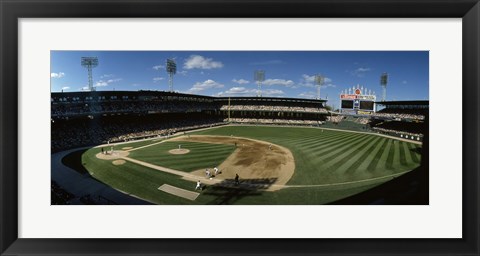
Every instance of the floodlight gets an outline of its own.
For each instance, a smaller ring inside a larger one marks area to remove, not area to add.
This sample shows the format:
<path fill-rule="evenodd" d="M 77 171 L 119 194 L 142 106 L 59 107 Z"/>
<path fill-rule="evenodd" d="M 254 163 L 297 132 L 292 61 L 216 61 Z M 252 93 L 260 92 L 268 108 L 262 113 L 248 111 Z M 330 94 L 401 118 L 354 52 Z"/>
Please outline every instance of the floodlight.
<path fill-rule="evenodd" d="M 316 76 L 315 74 L 314 81 L 317 86 L 317 99 L 320 99 L 320 87 L 324 85 L 325 78 L 323 78 L 325 77 L 319 74 L 317 74 Z"/>
<path fill-rule="evenodd" d="M 166 64 L 166 70 L 169 76 L 169 88 L 170 92 L 173 92 L 173 75 L 175 75 L 177 70 L 177 67 L 175 62 L 174 59 L 167 59 Z"/>
<path fill-rule="evenodd" d="M 384 72 L 384 74 L 383 72 L 380 78 L 380 84 L 382 87 L 382 93 L 383 91 L 382 97 L 382 101 L 385 101 L 386 99 L 386 91 L 388 80 L 388 73 Z"/>
<path fill-rule="evenodd" d="M 81 65 L 86 68 L 87 68 L 88 72 L 88 86 L 90 91 L 94 91 L 96 89 L 93 87 L 92 68 L 98 67 L 98 58 L 96 57 L 81 57 Z"/>
<path fill-rule="evenodd" d="M 254 80 L 256 81 L 258 88 L 257 93 L 257 97 L 261 97 L 262 96 L 261 89 L 261 85 L 262 83 L 265 79 L 265 71 L 263 70 L 256 70 L 254 73 Z"/>

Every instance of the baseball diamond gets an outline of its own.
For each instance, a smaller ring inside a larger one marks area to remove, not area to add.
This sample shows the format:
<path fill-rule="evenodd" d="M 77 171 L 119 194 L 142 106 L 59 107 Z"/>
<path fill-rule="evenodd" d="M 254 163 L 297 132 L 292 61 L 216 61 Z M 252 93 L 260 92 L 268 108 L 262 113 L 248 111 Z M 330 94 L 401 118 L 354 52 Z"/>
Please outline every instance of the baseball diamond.
<path fill-rule="evenodd" d="M 166 64 L 145 68 L 143 64 L 151 55 L 164 56 L 165 52 L 126 53 L 122 52 L 102 52 L 102 58 L 95 57 L 95 69 L 122 68 L 114 65 L 116 57 L 127 56 L 138 61 L 139 69 L 121 74 L 139 79 L 152 72 L 167 71 L 169 91 L 150 90 L 108 89 L 108 85 L 124 81 L 112 73 L 105 73 L 97 83 L 92 83 L 93 70 L 89 71 L 89 86 L 80 91 L 51 91 L 51 204 L 190 205 L 270 205 L 373 204 L 429 204 L 429 112 L 428 89 L 428 52 L 328 52 L 314 51 L 270 52 L 254 51 L 240 52 L 230 51 L 208 52 L 204 54 L 240 61 L 224 66 L 230 78 L 247 70 L 255 79 L 228 78 L 236 86 L 224 91 L 225 84 L 210 79 L 194 83 L 190 89 L 175 91 L 173 86 L 184 86 L 186 82 L 206 76 L 226 77 L 218 70 L 224 67 L 222 63 L 189 52 L 176 52 L 185 63 L 177 66 L 175 55 L 168 57 Z M 321 56 L 330 60 L 336 79 L 345 85 L 338 86 L 332 83 L 332 78 L 317 73 L 309 75 L 302 72 L 311 66 L 302 64 L 306 60 L 314 61 L 311 56 Z M 360 85 L 366 73 L 375 70 L 364 67 L 346 74 L 339 58 L 349 64 L 351 56 L 362 56 L 377 64 L 377 73 L 367 84 Z M 261 56 L 282 56 L 296 64 L 278 63 L 269 65 L 270 71 L 261 69 L 250 70 Z M 83 52 L 62 52 L 52 51 L 53 67 L 60 68 L 63 61 L 74 63 Z M 409 86 L 406 77 L 401 83 L 404 87 L 390 98 L 400 97 L 408 100 L 388 100 L 387 85 L 398 80 L 401 73 L 417 85 Z M 287 65 L 301 73 L 298 81 L 268 77 L 272 74 L 289 76 Z M 59 88 L 58 79 L 77 75 L 74 67 L 70 67 L 71 76 L 64 73 L 51 73 L 52 88 Z M 392 63 L 393 73 L 378 71 L 386 63 Z M 311 97 L 299 90 L 316 88 L 316 97 Z M 165 78 L 158 75 L 152 82 L 161 84 Z M 109 67 L 101 66 L 106 56 Z M 382 97 L 377 96 L 375 90 L 382 89 Z M 281 85 L 284 90 L 272 89 Z M 327 96 L 321 97 L 321 88 Z M 411 100 L 418 96 L 421 100 Z M 204 71 L 194 72 L 206 67 Z"/>
<path fill-rule="evenodd" d="M 209 204 L 218 203 L 218 194 L 227 193 L 229 189 L 240 190 L 243 195 L 220 203 L 249 204 L 309 204 L 328 203 L 365 190 L 383 183 L 412 170 L 419 166 L 421 157 L 419 144 L 379 135 L 317 128 L 292 127 L 244 126 L 233 125 L 188 133 L 191 136 L 179 135 L 159 142 L 152 140 L 122 144 L 122 148 L 128 148 L 113 158 L 98 157 L 99 146 L 90 149 L 83 154 L 82 159 L 83 164 L 93 177 L 128 194 L 132 194 L 156 204 Z M 193 201 L 170 195 L 158 190 L 162 184 L 173 185 L 181 189 L 192 190 L 197 179 L 211 187 L 202 193 Z M 207 179 L 203 173 L 205 168 L 212 168 L 218 165 L 222 172 L 211 180 Z M 183 148 L 189 150 L 189 154 L 177 155 L 168 152 L 176 147 L 180 141 Z M 155 166 L 168 168 L 177 172 L 164 171 L 160 168 L 154 169 L 129 159 L 139 160 Z M 279 146 L 290 153 L 292 157 L 286 157 L 281 154 L 269 156 L 270 151 L 280 151 Z M 238 188 L 233 186 L 234 173 L 239 173 L 242 182 Z M 251 171 L 251 165 L 265 161 L 259 170 Z M 122 165 L 112 165 L 112 158 L 126 160 Z M 309 195 L 298 201 L 305 193 Z M 270 144 L 274 145 L 272 150 L 268 149 Z M 236 154 L 244 150 L 245 154 Z"/>

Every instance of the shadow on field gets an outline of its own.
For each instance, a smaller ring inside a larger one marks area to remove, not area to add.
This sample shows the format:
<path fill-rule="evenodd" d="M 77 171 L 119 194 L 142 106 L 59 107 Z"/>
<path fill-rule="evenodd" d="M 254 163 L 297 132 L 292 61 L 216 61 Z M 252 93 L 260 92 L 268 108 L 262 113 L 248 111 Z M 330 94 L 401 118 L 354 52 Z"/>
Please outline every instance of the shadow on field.
<path fill-rule="evenodd" d="M 264 190 L 268 189 L 269 187 L 277 181 L 277 178 L 266 178 L 264 179 L 240 179 L 238 184 L 236 184 L 234 179 L 227 179 L 221 182 L 214 185 L 208 186 L 206 190 L 201 194 L 217 197 L 213 200 L 209 204 L 219 205 L 220 204 L 233 204 L 238 200 L 245 197 L 258 196 L 262 194 Z"/>
<path fill-rule="evenodd" d="M 66 166 L 80 173 L 81 174 L 88 174 L 89 176 L 89 173 L 82 163 L 82 157 L 83 153 L 87 151 L 89 149 L 83 149 L 81 150 L 75 151 L 67 155 L 63 158 L 62 159 L 62 163 Z"/>

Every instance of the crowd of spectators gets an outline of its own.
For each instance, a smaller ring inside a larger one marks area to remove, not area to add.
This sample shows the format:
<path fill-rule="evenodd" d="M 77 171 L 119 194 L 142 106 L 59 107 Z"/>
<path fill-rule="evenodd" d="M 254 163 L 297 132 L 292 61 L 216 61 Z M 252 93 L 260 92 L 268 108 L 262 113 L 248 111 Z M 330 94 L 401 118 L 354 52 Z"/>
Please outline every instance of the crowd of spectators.
<path fill-rule="evenodd" d="M 288 125 L 309 126 L 317 126 L 322 124 L 322 121 L 312 120 L 301 120 L 281 119 L 277 119 L 255 118 L 230 118 L 230 122 L 232 123 L 247 124 L 267 124 L 284 125 Z M 228 119 L 224 119 L 225 122 L 228 122 Z"/>
<path fill-rule="evenodd" d="M 394 113 L 383 113 L 378 112 L 371 115 L 377 117 L 392 119 L 394 120 L 401 119 L 405 119 L 418 120 L 422 121 L 426 118 L 425 117 L 424 115 L 406 114 Z"/>
<path fill-rule="evenodd" d="M 96 115 L 118 113 L 175 113 L 198 112 L 206 110 L 212 110 L 216 109 L 215 105 L 206 102 L 178 101 L 109 101 L 107 102 L 73 103 L 51 104 L 51 111 L 52 117 L 65 117 L 83 115 Z"/>
<path fill-rule="evenodd" d="M 372 116 L 377 117 L 386 118 L 396 120 L 408 119 L 411 120 L 418 120 L 422 121 L 425 120 L 425 112 L 428 110 L 416 109 L 402 109 L 390 108 L 386 108 L 378 112 L 372 114 Z"/>
<path fill-rule="evenodd" d="M 271 105 L 273 106 L 267 105 L 233 105 L 227 106 L 229 105 L 224 105 L 219 109 L 221 110 L 242 111 L 261 111 L 284 112 L 293 112 L 316 113 L 323 113 L 327 114 L 329 112 L 324 108 L 305 107 L 293 106 L 281 106 Z"/>
<path fill-rule="evenodd" d="M 419 136 L 428 132 L 428 128 L 426 124 L 424 123 L 411 122 L 389 121 L 384 121 L 378 122 L 372 122 L 371 125 L 372 129 L 377 130 L 375 131 L 390 132 L 395 132 L 395 133 L 408 135 L 415 136 Z"/>
<path fill-rule="evenodd" d="M 129 116 L 103 117 L 92 119 L 85 119 L 59 120 L 52 122 L 51 143 L 52 152 L 56 152 L 72 148 L 84 146 L 95 145 L 110 142 L 121 142 L 135 139 L 158 136 L 163 136 L 183 131 L 222 124 L 222 119 L 191 114 L 190 116 L 183 116 L 183 118 L 168 118 L 163 115 Z"/>
<path fill-rule="evenodd" d="M 364 125 L 369 123 L 370 122 L 370 118 L 360 117 L 358 119 L 357 117 L 354 121 L 354 122 Z"/>
<path fill-rule="evenodd" d="M 62 205 L 69 204 L 69 201 L 75 198 L 75 196 L 67 191 L 61 187 L 54 181 L 52 181 L 51 184 L 51 204 L 56 205 Z"/>
<path fill-rule="evenodd" d="M 330 122 L 335 123 L 339 123 L 346 117 L 342 115 L 333 115 L 331 116 L 327 116 L 327 121 Z"/>

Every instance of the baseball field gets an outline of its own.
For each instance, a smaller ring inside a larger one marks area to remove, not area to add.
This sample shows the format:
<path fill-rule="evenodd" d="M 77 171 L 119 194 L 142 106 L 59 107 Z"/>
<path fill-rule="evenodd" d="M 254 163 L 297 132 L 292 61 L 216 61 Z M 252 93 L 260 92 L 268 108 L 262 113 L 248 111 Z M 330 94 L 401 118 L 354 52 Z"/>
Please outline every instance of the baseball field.
<path fill-rule="evenodd" d="M 372 134 L 316 128 L 256 126 L 238 126 L 232 125 L 179 134 L 173 137 L 112 145 L 100 145 L 85 151 L 81 157 L 81 165 L 94 178 L 118 190 L 156 204 L 236 204 L 259 205 L 326 204 L 365 191 L 408 172 L 419 166 L 421 158 L 421 144 L 404 141 Z M 201 189 L 195 189 L 199 180 L 201 184 Z M 239 178 L 237 183 L 234 178 L 237 173 Z M 214 174 L 214 166 L 220 170 Z M 207 168 L 211 176 L 206 175 Z"/>

